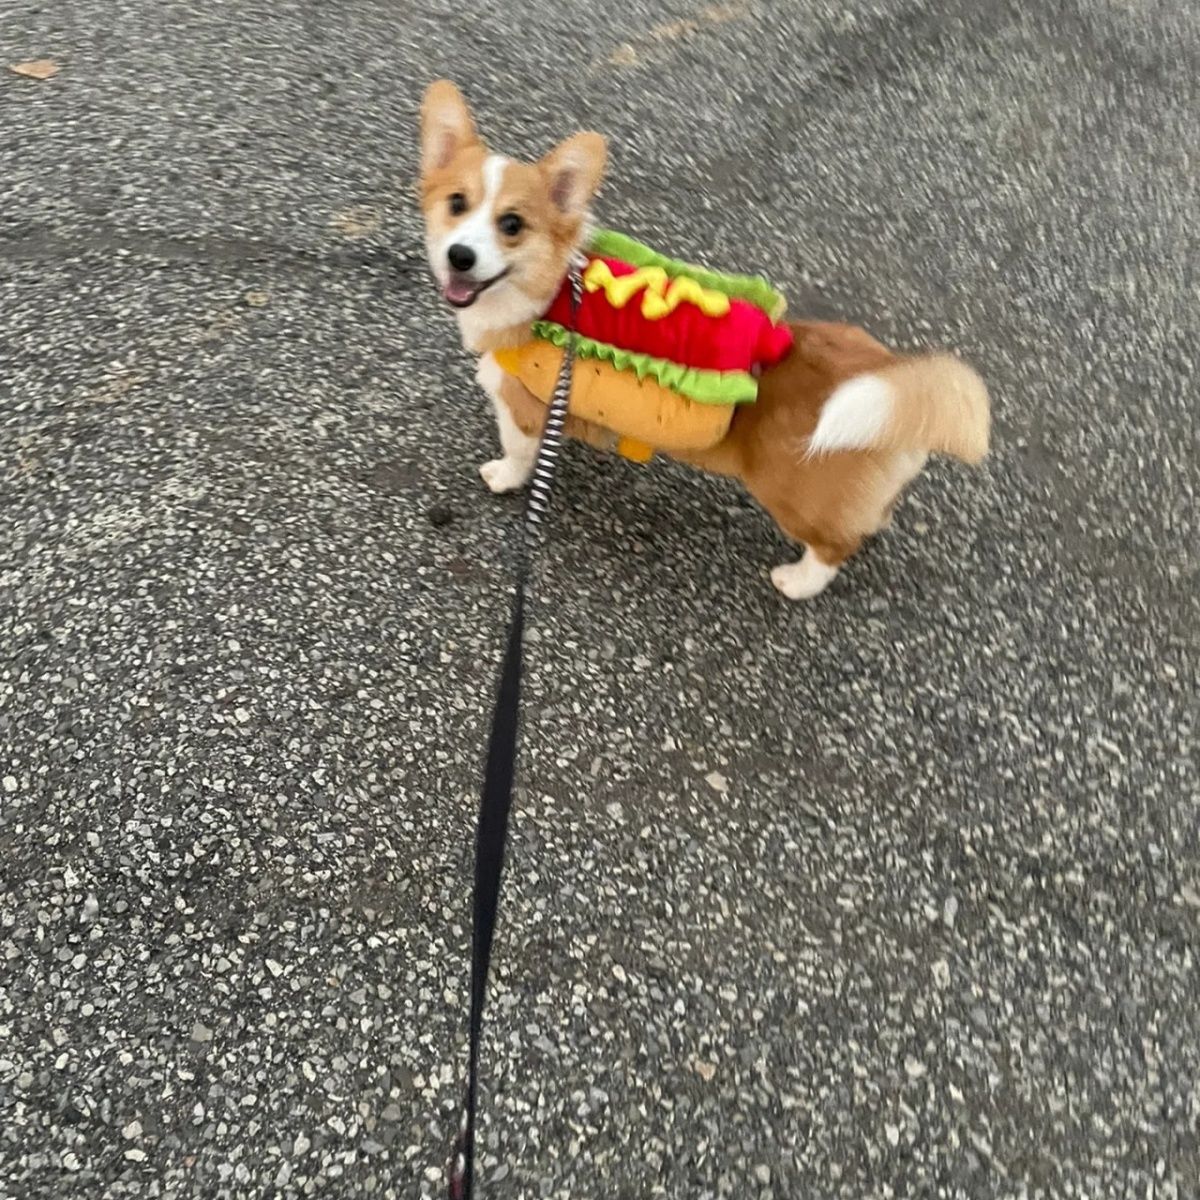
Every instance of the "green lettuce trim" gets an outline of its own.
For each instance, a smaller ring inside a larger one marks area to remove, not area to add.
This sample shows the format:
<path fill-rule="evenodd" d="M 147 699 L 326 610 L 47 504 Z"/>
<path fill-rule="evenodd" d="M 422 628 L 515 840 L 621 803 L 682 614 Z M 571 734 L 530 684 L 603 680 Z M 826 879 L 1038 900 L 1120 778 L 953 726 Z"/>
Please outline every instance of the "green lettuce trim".
<path fill-rule="evenodd" d="M 668 360 L 624 349 L 580 335 L 576 337 L 575 350 L 578 357 L 599 359 L 609 362 L 618 370 L 632 370 L 640 380 L 651 377 L 663 386 L 699 403 L 718 405 L 733 405 L 753 402 L 757 399 L 758 380 L 748 372 L 689 368 Z M 533 324 L 533 335 L 563 349 L 571 335 L 567 329 L 555 322 L 538 321 Z"/>
<path fill-rule="evenodd" d="M 786 309 L 786 299 L 763 278 L 722 273 L 667 257 L 623 234 L 611 230 L 599 229 L 594 231 L 589 248 L 593 254 L 626 262 L 636 268 L 656 266 L 665 271 L 669 277 L 684 277 L 692 279 L 702 286 L 719 291 L 733 299 L 742 300 L 760 309 L 773 321 L 780 321 Z"/>

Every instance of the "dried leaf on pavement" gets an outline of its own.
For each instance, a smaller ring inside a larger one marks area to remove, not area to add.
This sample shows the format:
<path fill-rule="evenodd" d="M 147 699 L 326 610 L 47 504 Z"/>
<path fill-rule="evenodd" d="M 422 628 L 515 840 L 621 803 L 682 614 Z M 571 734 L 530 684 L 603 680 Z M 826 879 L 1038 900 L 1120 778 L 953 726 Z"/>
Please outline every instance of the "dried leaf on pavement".
<path fill-rule="evenodd" d="M 10 70 L 19 75 L 37 80 L 46 80 L 56 75 L 60 69 L 59 65 L 51 59 L 40 59 L 11 65 Z"/>
<path fill-rule="evenodd" d="M 368 236 L 379 228 L 381 220 L 378 210 L 370 205 L 359 205 L 335 213 L 330 222 L 333 229 L 344 236 L 352 238 L 358 238 Z"/>

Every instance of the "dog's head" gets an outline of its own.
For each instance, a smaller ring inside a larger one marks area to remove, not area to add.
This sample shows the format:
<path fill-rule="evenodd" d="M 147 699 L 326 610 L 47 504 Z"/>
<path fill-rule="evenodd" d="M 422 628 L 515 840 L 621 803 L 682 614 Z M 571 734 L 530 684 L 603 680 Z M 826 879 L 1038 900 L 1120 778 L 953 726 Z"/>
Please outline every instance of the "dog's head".
<path fill-rule="evenodd" d="M 568 138 L 537 163 L 524 163 L 490 152 L 481 140 L 467 104 L 454 84 L 440 80 L 429 87 L 421 111 L 421 187 L 429 262 L 446 301 L 457 310 L 468 343 L 510 330 L 542 315 L 562 284 L 571 256 L 585 236 L 589 205 L 600 183 L 606 159 L 606 141 L 596 133 L 580 133 Z"/>

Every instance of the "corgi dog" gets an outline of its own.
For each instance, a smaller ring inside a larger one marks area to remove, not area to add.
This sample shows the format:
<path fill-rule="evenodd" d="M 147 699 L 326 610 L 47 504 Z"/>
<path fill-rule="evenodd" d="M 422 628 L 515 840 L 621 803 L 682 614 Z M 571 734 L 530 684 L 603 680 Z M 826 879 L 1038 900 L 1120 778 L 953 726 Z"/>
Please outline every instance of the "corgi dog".
<path fill-rule="evenodd" d="M 738 480 L 804 553 L 799 560 L 774 567 L 770 579 L 785 597 L 796 600 L 818 596 L 865 540 L 886 526 L 900 494 L 936 451 L 975 465 L 987 454 L 990 422 L 987 390 L 973 369 L 950 355 L 898 356 L 860 328 L 837 323 L 793 321 L 791 350 L 760 374 L 757 401 L 738 407 L 724 439 L 710 449 L 672 455 L 696 467 Z M 477 379 L 494 406 L 502 455 L 479 468 L 486 486 L 498 494 L 523 488 L 533 472 L 546 406 L 497 363 L 493 353 L 523 344 L 558 294 L 573 260 L 589 239 L 590 207 L 606 167 L 606 139 L 594 132 L 576 133 L 533 164 L 489 151 L 458 88 L 444 79 L 429 86 L 421 109 L 421 195 L 429 263 L 445 301 L 456 314 L 464 348 L 479 356 Z M 610 431 L 571 415 L 565 432 L 600 448 L 613 447 Z"/>

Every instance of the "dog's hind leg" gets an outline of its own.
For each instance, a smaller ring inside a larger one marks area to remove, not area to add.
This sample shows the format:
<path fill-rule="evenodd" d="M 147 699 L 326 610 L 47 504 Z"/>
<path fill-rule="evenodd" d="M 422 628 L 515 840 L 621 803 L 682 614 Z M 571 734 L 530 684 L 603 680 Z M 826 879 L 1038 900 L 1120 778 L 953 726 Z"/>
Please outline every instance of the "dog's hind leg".
<path fill-rule="evenodd" d="M 787 598 L 793 600 L 811 599 L 821 593 L 839 572 L 841 562 L 828 562 L 822 555 L 829 552 L 824 547 L 820 553 L 813 546 L 808 546 L 800 561 L 775 567 L 770 571 L 772 583 Z"/>

